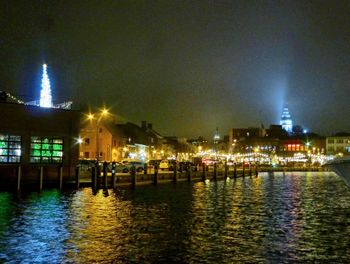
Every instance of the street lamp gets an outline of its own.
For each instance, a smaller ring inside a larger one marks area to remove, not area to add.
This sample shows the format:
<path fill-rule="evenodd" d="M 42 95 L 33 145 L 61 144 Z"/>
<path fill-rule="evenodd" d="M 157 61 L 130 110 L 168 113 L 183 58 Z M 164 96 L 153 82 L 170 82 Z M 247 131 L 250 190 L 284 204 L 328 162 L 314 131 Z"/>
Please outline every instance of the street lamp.
<path fill-rule="evenodd" d="M 107 116 L 109 113 L 107 109 L 105 108 L 103 108 L 100 113 L 95 114 L 91 113 L 90 112 L 87 116 L 87 118 L 92 122 L 95 118 L 96 120 L 96 158 L 98 162 L 100 159 L 100 152 L 99 135 L 99 127 L 100 121 L 101 121 L 103 117 Z M 95 117 L 96 115 L 96 118 Z"/>

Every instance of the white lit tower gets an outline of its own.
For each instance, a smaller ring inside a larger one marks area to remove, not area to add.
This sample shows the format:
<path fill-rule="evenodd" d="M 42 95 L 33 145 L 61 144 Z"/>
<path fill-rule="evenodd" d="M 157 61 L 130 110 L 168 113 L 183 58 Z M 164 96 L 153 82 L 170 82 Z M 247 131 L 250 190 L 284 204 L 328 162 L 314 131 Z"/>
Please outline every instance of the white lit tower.
<path fill-rule="evenodd" d="M 214 144 L 215 144 L 219 143 L 220 137 L 219 132 L 217 127 L 213 138 L 214 142 Z"/>
<path fill-rule="evenodd" d="M 292 131 L 292 126 L 293 128 L 291 116 L 289 112 L 288 107 L 284 107 L 283 110 L 280 122 L 280 125 L 282 125 L 282 129 L 286 130 L 289 133 L 293 132 Z"/>
<path fill-rule="evenodd" d="M 52 107 L 52 99 L 51 92 L 50 81 L 47 72 L 47 65 L 45 64 L 43 64 L 43 71 L 41 83 L 40 102 L 40 107 L 45 107 L 49 108 Z"/>

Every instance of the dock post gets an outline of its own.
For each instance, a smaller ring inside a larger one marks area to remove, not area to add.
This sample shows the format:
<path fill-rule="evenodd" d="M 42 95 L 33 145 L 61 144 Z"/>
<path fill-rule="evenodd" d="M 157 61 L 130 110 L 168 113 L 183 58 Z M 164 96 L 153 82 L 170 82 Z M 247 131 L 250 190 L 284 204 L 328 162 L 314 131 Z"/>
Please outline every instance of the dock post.
<path fill-rule="evenodd" d="M 217 164 L 218 163 L 214 162 L 214 171 L 213 178 L 216 182 L 217 178 Z"/>
<path fill-rule="evenodd" d="M 188 182 L 191 182 L 192 181 L 192 177 L 193 169 L 191 165 L 189 163 L 187 166 L 187 170 Z"/>
<path fill-rule="evenodd" d="M 116 181 L 115 177 L 116 171 L 116 162 L 113 161 L 112 163 L 111 178 L 112 183 L 111 185 L 114 190 L 116 186 Z"/>
<path fill-rule="evenodd" d="M 245 177 L 245 165 L 243 160 L 242 167 L 242 177 Z"/>
<path fill-rule="evenodd" d="M 77 189 L 79 189 L 80 185 L 80 179 L 79 166 L 76 166 L 75 171 L 76 188 Z"/>
<path fill-rule="evenodd" d="M 59 173 L 59 189 L 62 190 L 63 186 L 63 168 L 61 164 L 58 169 Z"/>
<path fill-rule="evenodd" d="M 44 167 L 40 166 L 39 171 L 39 190 L 41 191 L 43 188 L 43 168 Z"/>
<path fill-rule="evenodd" d="M 144 165 L 144 174 L 147 175 L 148 173 L 148 166 L 146 162 Z"/>
<path fill-rule="evenodd" d="M 158 166 L 157 164 L 154 166 L 154 170 L 153 183 L 155 186 L 158 184 Z"/>
<path fill-rule="evenodd" d="M 234 166 L 234 178 L 237 178 L 237 165 L 235 161 Z"/>
<path fill-rule="evenodd" d="M 173 183 L 176 184 L 177 182 L 177 164 L 176 161 L 174 165 L 173 178 Z"/>
<path fill-rule="evenodd" d="M 251 178 L 252 174 L 252 166 L 250 162 L 249 163 L 249 175 Z"/>
<path fill-rule="evenodd" d="M 255 170 L 255 176 L 258 177 L 258 173 L 259 171 L 258 166 L 256 163 Z"/>
<path fill-rule="evenodd" d="M 21 185 L 22 172 L 22 168 L 20 164 L 17 168 L 17 191 L 20 191 Z"/>
<path fill-rule="evenodd" d="M 103 164 L 103 188 L 106 189 L 108 188 L 107 179 L 107 165 L 108 165 L 106 161 L 104 161 Z"/>
<path fill-rule="evenodd" d="M 135 189 L 136 187 L 136 167 L 133 165 L 131 168 L 130 173 L 131 175 L 132 189 Z"/>
<path fill-rule="evenodd" d="M 101 172 L 99 163 L 96 161 L 95 165 L 96 177 L 96 184 L 98 190 L 101 186 Z"/>
<path fill-rule="evenodd" d="M 204 182 L 206 179 L 206 166 L 204 162 L 202 165 L 203 172 L 202 173 L 202 181 Z"/>
<path fill-rule="evenodd" d="M 91 168 L 91 175 L 92 189 L 95 190 L 97 189 L 97 174 L 96 167 L 94 166 L 92 167 Z"/>
<path fill-rule="evenodd" d="M 224 168 L 224 179 L 226 180 L 228 176 L 228 166 L 227 161 L 225 161 Z"/>

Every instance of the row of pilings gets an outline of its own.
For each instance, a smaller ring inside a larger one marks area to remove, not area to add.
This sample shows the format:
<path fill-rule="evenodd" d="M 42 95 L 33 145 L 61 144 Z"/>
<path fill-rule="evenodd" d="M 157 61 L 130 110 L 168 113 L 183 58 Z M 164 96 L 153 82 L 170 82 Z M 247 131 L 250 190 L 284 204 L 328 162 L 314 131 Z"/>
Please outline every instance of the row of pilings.
<path fill-rule="evenodd" d="M 131 166 L 129 174 L 119 175 L 116 174 L 116 163 L 113 162 L 111 168 L 111 176 L 108 176 L 108 165 L 105 161 L 102 167 L 97 165 L 91 168 L 91 185 L 92 189 L 96 190 L 101 188 L 105 189 L 112 188 L 116 188 L 120 178 L 129 178 L 128 183 L 134 190 L 138 183 L 138 178 L 142 178 L 143 183 L 145 175 L 150 179 L 152 184 L 156 186 L 160 180 L 160 176 L 164 181 L 164 174 L 167 178 L 166 182 L 172 182 L 175 184 L 179 181 L 181 175 L 181 181 L 186 181 L 190 182 L 193 180 L 206 181 L 207 179 L 218 180 L 219 178 L 225 180 L 230 177 L 235 178 L 249 176 L 258 176 L 259 172 L 259 167 L 256 165 L 247 167 L 243 165 L 239 168 L 235 163 L 233 166 L 233 171 L 228 169 L 230 168 L 226 162 L 221 170 L 216 162 L 213 165 L 213 171 L 209 172 L 209 166 L 204 164 L 201 166 L 195 166 L 187 165 L 180 168 L 174 167 L 172 172 L 159 174 L 160 168 L 156 165 L 153 169 L 153 173 L 149 174 L 147 172 L 148 170 L 146 165 L 143 174 L 137 174 L 135 166 Z M 75 186 L 78 190 L 81 185 L 81 180 L 79 167 L 77 167 L 75 174 Z"/>
<path fill-rule="evenodd" d="M 254 164 L 238 164 L 229 165 L 226 163 L 220 166 L 215 163 L 210 167 L 204 164 L 201 166 L 182 166 L 166 173 L 161 173 L 159 167 L 155 166 L 151 171 L 145 166 L 142 174 L 136 172 L 136 168 L 131 166 L 130 173 L 116 174 L 116 163 L 112 163 L 111 171 L 109 173 L 107 169 L 108 164 L 104 161 L 103 166 L 97 164 L 91 168 L 87 175 L 88 179 L 86 179 L 86 174 L 82 177 L 82 169 L 78 165 L 75 169 L 75 175 L 68 182 L 63 173 L 64 168 L 60 165 L 56 167 L 40 166 L 31 166 L 31 171 L 30 182 L 28 182 L 28 167 L 17 165 L 7 166 L 11 170 L 6 172 L 10 176 L 2 178 L 3 183 L 0 188 L 2 190 L 14 190 L 15 187 L 18 191 L 29 186 L 40 191 L 45 187 L 53 187 L 61 190 L 67 186 L 73 187 L 78 189 L 84 186 L 90 186 L 96 190 L 102 188 L 115 188 L 119 185 L 121 186 L 130 185 L 133 189 L 139 184 L 152 184 L 156 186 L 160 182 L 172 182 L 175 184 L 179 181 L 198 181 L 215 180 L 251 176 L 258 176 L 259 172 L 269 172 L 269 174 L 278 171 L 285 173 L 287 171 L 324 171 L 325 169 L 320 167 L 298 168 L 285 168 L 261 167 Z M 10 177 L 11 175 L 16 177 Z"/>

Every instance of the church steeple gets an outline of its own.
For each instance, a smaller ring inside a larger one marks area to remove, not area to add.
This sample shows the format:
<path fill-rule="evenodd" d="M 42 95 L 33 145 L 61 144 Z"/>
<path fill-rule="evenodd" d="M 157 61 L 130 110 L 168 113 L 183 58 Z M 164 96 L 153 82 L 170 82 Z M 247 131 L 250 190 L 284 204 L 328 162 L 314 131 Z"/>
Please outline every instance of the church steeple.
<path fill-rule="evenodd" d="M 220 138 L 219 132 L 217 127 L 213 138 L 214 142 L 214 144 L 217 144 L 219 142 Z"/>
<path fill-rule="evenodd" d="M 281 117 L 280 124 L 284 130 L 285 130 L 290 133 L 292 132 L 292 126 L 293 128 L 291 116 L 289 112 L 288 107 L 284 107 L 283 110 Z"/>

